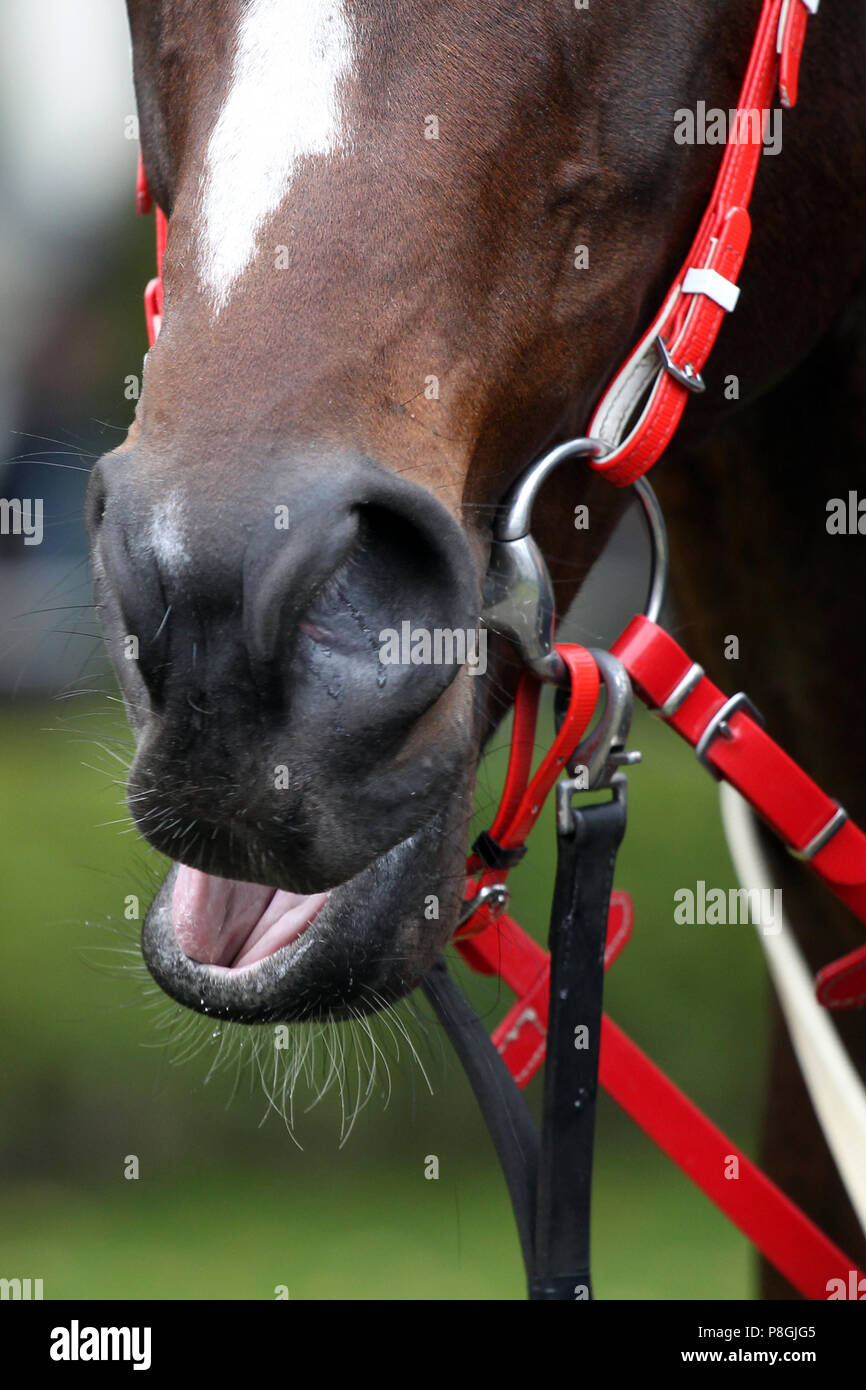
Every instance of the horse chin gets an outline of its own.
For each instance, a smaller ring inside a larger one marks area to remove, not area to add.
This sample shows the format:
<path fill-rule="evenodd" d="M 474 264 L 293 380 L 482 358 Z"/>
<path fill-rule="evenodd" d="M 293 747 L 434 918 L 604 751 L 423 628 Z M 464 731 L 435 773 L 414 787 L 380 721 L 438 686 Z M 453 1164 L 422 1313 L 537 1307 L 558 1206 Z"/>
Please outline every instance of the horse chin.
<path fill-rule="evenodd" d="M 148 969 L 164 991 L 181 1004 L 210 1017 L 250 1024 L 342 1019 L 372 1013 L 412 992 L 441 953 L 455 926 L 462 898 L 466 814 L 461 804 L 436 817 L 412 835 L 368 864 L 361 872 L 326 893 L 288 894 L 265 886 L 219 879 L 173 863 L 143 923 L 142 950 Z"/>

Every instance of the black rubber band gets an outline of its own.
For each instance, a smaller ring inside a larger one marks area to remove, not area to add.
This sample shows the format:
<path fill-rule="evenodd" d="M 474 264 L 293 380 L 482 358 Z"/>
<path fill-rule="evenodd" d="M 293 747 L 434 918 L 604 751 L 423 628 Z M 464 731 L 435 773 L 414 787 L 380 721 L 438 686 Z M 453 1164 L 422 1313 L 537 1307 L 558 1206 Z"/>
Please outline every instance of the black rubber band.
<path fill-rule="evenodd" d="M 472 847 L 473 852 L 479 857 L 488 868 L 495 870 L 509 869 L 518 863 L 525 855 L 528 849 L 525 845 L 510 849 L 503 846 L 493 838 L 488 832 L 484 831 L 477 838 Z"/>

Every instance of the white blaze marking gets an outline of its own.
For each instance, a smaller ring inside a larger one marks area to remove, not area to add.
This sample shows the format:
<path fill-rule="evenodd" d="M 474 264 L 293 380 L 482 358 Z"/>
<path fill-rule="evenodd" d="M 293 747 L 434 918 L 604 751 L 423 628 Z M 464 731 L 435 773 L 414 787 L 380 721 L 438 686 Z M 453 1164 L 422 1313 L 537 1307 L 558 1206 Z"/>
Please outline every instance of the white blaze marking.
<path fill-rule="evenodd" d="M 145 543 L 157 559 L 164 574 L 177 576 L 191 563 L 187 542 L 187 533 L 180 491 L 175 489 L 154 507 L 149 532 L 145 532 Z"/>
<path fill-rule="evenodd" d="M 200 254 L 200 278 L 217 315 L 227 302 L 232 287 L 253 257 L 260 227 L 287 195 L 297 162 L 304 156 L 330 154 L 345 144 L 339 88 L 352 69 L 351 32 L 340 0 L 247 0 L 241 15 L 229 89 L 208 144 L 201 190 L 203 244 Z"/>

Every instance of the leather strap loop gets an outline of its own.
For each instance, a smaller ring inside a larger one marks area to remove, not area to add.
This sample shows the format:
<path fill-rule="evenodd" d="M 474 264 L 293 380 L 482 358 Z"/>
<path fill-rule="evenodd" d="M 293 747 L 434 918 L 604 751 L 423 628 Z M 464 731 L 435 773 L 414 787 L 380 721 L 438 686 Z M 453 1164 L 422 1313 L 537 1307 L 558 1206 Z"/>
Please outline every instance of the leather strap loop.
<path fill-rule="evenodd" d="M 536 747 L 536 728 L 541 685 L 529 670 L 522 673 L 516 694 L 511 749 L 504 790 L 494 823 L 482 838 L 482 848 L 497 847 L 491 854 L 499 863 L 489 864 L 478 851 L 467 860 L 467 874 L 482 873 L 478 882 L 470 880 L 466 891 L 470 898 L 489 885 L 504 883 L 509 870 L 522 856 L 524 844 L 553 786 L 560 776 L 590 721 L 599 695 L 600 679 L 595 660 L 585 648 L 573 644 L 556 647 L 568 667 L 570 677 L 569 700 L 566 714 L 555 740 L 531 779 L 531 766 Z M 491 920 L 490 909 L 483 904 L 454 935 L 459 939 L 483 930 Z"/>

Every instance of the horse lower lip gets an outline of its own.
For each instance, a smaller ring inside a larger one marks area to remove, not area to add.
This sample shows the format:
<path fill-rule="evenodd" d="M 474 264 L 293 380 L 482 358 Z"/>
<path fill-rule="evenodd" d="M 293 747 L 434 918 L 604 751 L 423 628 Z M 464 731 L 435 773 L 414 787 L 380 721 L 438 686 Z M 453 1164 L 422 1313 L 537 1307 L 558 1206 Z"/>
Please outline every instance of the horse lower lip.
<path fill-rule="evenodd" d="M 296 939 L 310 926 L 327 901 L 329 892 L 305 895 L 289 893 L 266 886 L 220 878 L 179 864 L 172 902 L 172 921 L 178 945 L 188 957 L 201 963 L 239 969 L 258 963 Z"/>

